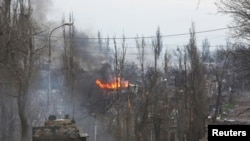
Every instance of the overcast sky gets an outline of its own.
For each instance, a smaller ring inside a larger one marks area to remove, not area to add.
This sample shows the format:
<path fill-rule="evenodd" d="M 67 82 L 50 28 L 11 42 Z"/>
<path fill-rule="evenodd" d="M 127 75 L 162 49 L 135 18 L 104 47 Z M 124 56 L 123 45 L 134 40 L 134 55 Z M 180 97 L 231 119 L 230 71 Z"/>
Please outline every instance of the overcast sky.
<path fill-rule="evenodd" d="M 217 14 L 217 9 L 214 3 L 216 0 L 201 0 L 198 7 L 197 6 L 199 0 L 69 0 L 52 0 L 52 6 L 49 18 L 60 21 L 63 14 L 67 15 L 72 12 L 75 18 L 75 26 L 81 30 L 96 35 L 98 30 L 101 31 L 103 37 L 107 36 L 111 37 L 115 36 L 120 38 L 124 32 L 126 37 L 133 37 L 137 35 L 142 36 L 150 36 L 154 35 L 158 26 L 160 27 L 162 35 L 176 34 L 188 32 L 192 22 L 194 22 L 196 27 L 196 31 L 201 31 L 213 29 L 223 28 L 230 24 L 230 18 L 224 15 Z M 224 31 L 213 32 L 201 34 L 197 34 L 198 45 L 204 38 L 208 38 L 211 43 L 211 46 L 215 46 L 219 44 L 224 44 L 227 37 L 228 30 L 222 30 Z M 164 45 L 171 47 L 179 45 L 185 45 L 188 41 L 188 36 L 178 36 L 172 37 L 164 38 Z"/>

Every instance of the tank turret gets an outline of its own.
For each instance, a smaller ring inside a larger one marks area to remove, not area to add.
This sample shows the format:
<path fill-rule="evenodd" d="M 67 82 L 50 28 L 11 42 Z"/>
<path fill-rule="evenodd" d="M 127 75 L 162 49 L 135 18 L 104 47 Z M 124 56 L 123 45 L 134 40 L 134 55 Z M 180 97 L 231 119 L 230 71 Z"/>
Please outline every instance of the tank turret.
<path fill-rule="evenodd" d="M 32 130 L 32 140 L 35 141 L 86 141 L 88 136 L 88 134 L 80 131 L 77 126 L 74 120 L 69 119 L 69 116 L 67 115 L 62 119 L 57 119 L 56 116 L 52 115 L 50 115 L 48 120 L 46 122 L 45 120 L 45 125 L 40 127 L 33 127 Z"/>

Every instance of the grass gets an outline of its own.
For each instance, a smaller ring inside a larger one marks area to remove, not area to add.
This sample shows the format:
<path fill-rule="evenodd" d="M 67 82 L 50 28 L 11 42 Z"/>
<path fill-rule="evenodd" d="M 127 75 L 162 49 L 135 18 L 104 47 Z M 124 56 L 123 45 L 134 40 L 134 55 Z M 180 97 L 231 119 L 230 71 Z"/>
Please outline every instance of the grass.
<path fill-rule="evenodd" d="M 233 102 L 232 104 L 228 104 L 222 105 L 222 113 L 224 113 L 224 112 L 228 114 L 231 110 L 235 108 L 235 104 Z M 227 115 L 222 114 L 223 116 L 223 117 Z"/>

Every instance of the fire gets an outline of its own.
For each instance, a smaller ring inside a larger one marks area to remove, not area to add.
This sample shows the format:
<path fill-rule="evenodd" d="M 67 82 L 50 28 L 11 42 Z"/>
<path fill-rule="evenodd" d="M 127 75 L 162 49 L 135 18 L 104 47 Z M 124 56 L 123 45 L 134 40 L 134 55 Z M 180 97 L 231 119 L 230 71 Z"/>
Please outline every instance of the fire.
<path fill-rule="evenodd" d="M 127 88 L 129 87 L 129 83 L 128 81 L 120 80 L 122 79 L 118 77 L 118 78 L 115 79 L 110 82 L 105 83 L 100 81 L 101 80 L 98 80 L 97 78 L 96 83 L 100 88 L 105 89 L 110 89 L 115 90 L 121 88 Z"/>

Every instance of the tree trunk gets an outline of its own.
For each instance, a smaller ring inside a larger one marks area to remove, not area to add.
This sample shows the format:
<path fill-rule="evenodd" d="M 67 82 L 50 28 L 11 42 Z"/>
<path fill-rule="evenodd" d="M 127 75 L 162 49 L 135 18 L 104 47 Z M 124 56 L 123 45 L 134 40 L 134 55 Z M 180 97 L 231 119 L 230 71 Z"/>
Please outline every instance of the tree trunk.
<path fill-rule="evenodd" d="M 221 106 L 221 102 L 222 88 L 222 82 L 220 81 L 218 81 L 218 95 L 216 101 L 215 113 L 213 117 L 212 121 L 215 122 L 220 108 Z"/>
<path fill-rule="evenodd" d="M 29 133 L 29 124 L 28 119 L 27 117 L 25 108 L 26 108 L 25 103 L 27 92 L 26 87 L 25 89 L 23 85 L 18 85 L 20 86 L 18 96 L 17 102 L 18 110 L 18 114 L 20 119 L 21 137 L 21 141 L 28 141 L 30 140 Z"/>
<path fill-rule="evenodd" d="M 155 141 L 160 141 L 160 137 L 161 133 L 160 135 L 161 131 L 161 119 L 154 119 L 156 120 L 154 126 L 155 124 Z"/>

